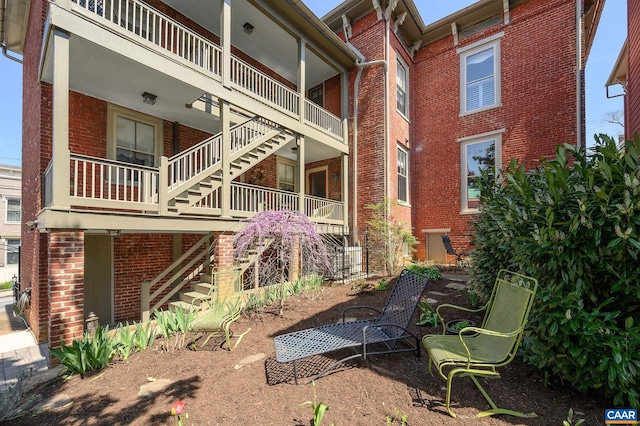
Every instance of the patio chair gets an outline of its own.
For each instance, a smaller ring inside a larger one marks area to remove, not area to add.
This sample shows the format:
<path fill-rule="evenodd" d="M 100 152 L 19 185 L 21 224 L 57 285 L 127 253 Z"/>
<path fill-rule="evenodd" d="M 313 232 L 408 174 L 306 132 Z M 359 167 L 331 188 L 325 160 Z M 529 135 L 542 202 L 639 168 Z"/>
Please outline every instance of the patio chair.
<path fill-rule="evenodd" d="M 457 417 L 450 407 L 452 380 L 456 375 L 469 376 L 488 402 L 492 409 L 478 413 L 477 418 L 498 414 L 506 414 L 521 417 L 536 417 L 535 413 L 526 414 L 506 409 L 498 408 L 478 381 L 476 376 L 500 378 L 496 368 L 509 364 L 515 356 L 523 335 L 528 316 L 534 302 L 538 284 L 536 279 L 501 269 L 498 274 L 490 299 L 482 309 L 474 310 L 444 304 L 439 306 L 438 311 L 442 308 L 452 308 L 468 312 L 486 311 L 481 327 L 467 327 L 462 329 L 458 335 L 424 335 L 422 342 L 429 355 L 429 372 L 433 375 L 432 366 L 436 367 L 443 378 L 447 380 L 446 403 L 447 412 L 453 417 Z M 444 370 L 451 367 L 453 368 L 446 375 Z"/>
<path fill-rule="evenodd" d="M 449 236 L 447 235 L 441 235 L 443 244 L 448 255 L 455 256 L 455 259 L 448 263 L 449 268 L 452 262 L 454 262 L 454 271 L 459 265 L 461 269 L 469 264 L 466 258 L 468 256 L 468 252 L 458 251 L 453 247 Z"/>
<path fill-rule="evenodd" d="M 233 335 L 230 329 L 232 323 L 240 317 L 243 306 L 242 300 L 240 296 L 233 296 L 223 301 L 216 300 L 208 302 L 204 304 L 205 308 L 200 312 L 192 324 L 192 331 L 208 333 L 206 338 L 201 347 L 205 346 L 211 338 L 224 335 L 226 340 L 227 348 L 230 351 L 236 347 L 244 336 L 250 329 L 239 335 L 237 340 L 232 349 L 230 340 Z"/>
<path fill-rule="evenodd" d="M 346 308 L 343 312 L 341 322 L 281 335 L 274 337 L 276 360 L 280 363 L 293 362 L 294 383 L 298 384 L 296 361 L 305 358 L 346 348 L 355 348 L 357 353 L 338 360 L 311 379 L 307 384 L 319 378 L 343 362 L 355 358 L 366 360 L 368 356 L 380 354 L 400 352 L 415 352 L 418 358 L 420 354 L 420 346 L 418 337 L 407 330 L 420 298 L 428 283 L 428 277 L 408 270 L 403 270 L 400 274 L 387 302 L 382 311 L 368 306 L 355 306 Z M 347 320 L 346 312 L 354 309 L 368 309 L 379 313 L 377 317 L 371 320 Z M 399 346 L 400 341 L 405 342 Z"/>

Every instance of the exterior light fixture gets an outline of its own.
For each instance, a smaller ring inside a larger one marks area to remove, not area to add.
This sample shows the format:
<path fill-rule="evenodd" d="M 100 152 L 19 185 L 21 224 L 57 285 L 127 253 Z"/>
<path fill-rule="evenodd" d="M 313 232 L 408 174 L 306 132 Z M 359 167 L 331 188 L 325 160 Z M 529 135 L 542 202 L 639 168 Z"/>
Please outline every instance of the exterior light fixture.
<path fill-rule="evenodd" d="M 244 31 L 245 33 L 249 35 L 252 34 L 253 30 L 254 30 L 254 26 L 248 22 L 247 22 L 243 25 Z"/>
<path fill-rule="evenodd" d="M 332 178 L 332 179 L 334 183 L 338 183 L 340 177 L 338 173 L 333 173 Z"/>
<path fill-rule="evenodd" d="M 156 103 L 157 95 L 152 94 L 148 92 L 144 92 L 142 95 L 143 99 L 143 102 L 150 105 L 154 105 Z"/>

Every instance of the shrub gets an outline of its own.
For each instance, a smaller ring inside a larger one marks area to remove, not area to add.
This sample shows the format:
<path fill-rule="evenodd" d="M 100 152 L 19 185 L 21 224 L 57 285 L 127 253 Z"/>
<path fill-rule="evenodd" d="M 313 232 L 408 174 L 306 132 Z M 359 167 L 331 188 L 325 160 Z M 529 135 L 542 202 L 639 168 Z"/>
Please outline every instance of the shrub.
<path fill-rule="evenodd" d="M 410 252 L 414 251 L 414 247 L 418 242 L 407 224 L 396 219 L 391 213 L 396 203 L 386 199 L 380 203 L 364 205 L 366 209 L 371 211 L 371 219 L 367 221 L 369 237 L 369 250 L 373 259 L 372 263 L 379 264 L 384 267 L 384 272 L 388 275 L 396 275 L 399 271 L 400 264 L 403 257 L 403 250 L 406 245 Z"/>
<path fill-rule="evenodd" d="M 108 331 L 108 326 L 103 327 L 98 327 L 94 336 L 92 336 L 86 331 L 83 338 L 74 340 L 70 347 L 62 344 L 60 349 L 53 348 L 49 348 L 51 355 L 59 360 L 69 374 L 83 374 L 89 371 L 102 369 L 108 365 L 112 359 L 115 353 L 114 346 L 114 342 Z"/>
<path fill-rule="evenodd" d="M 475 236 L 471 277 L 474 284 L 473 290 L 486 298 L 490 293 L 497 271 L 504 268 L 534 276 L 539 282 L 537 299 L 528 324 L 529 331 L 523 346 L 523 355 L 527 362 L 581 391 L 600 389 L 618 405 L 640 406 L 637 379 L 640 366 L 640 335 L 637 325 L 640 321 L 640 270 L 637 266 L 640 252 L 640 140 L 626 141 L 621 151 L 614 140 L 601 134 L 591 154 L 587 156 L 567 145 L 557 148 L 556 159 L 543 161 L 539 168 L 529 173 L 513 161 L 504 172 L 501 183 L 491 183 L 489 176 L 480 178 L 481 212 L 475 222 Z"/>
<path fill-rule="evenodd" d="M 436 281 L 442 278 L 442 275 L 438 268 L 434 266 L 429 267 L 417 264 L 412 264 L 406 267 L 410 271 L 425 275 L 430 279 L 428 280 Z"/>

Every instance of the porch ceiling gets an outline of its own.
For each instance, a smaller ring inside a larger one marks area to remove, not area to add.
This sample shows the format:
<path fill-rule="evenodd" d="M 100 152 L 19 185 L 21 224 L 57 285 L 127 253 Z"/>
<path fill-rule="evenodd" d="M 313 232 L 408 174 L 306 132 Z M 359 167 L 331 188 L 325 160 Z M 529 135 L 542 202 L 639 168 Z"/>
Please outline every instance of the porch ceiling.
<path fill-rule="evenodd" d="M 231 35 L 232 45 L 251 57 L 256 59 L 287 79 L 292 82 L 297 82 L 298 54 L 297 40 L 292 35 L 257 8 L 246 0 L 236 0 L 231 2 L 232 8 L 232 22 Z M 193 20 L 215 35 L 220 35 L 220 0 L 163 0 L 166 4 Z M 306 80 L 308 88 L 314 87 L 329 78 L 339 73 L 312 51 L 307 50 L 306 57 Z M 246 34 L 242 26 L 248 22 L 254 27 L 252 34 Z"/>

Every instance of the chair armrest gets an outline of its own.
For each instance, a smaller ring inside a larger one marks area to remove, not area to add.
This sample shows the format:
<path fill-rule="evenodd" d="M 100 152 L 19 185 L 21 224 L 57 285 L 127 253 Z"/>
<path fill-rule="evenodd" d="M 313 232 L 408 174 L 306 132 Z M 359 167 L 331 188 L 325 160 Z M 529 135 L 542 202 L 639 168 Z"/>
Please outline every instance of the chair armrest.
<path fill-rule="evenodd" d="M 503 332 L 499 332 L 478 327 L 466 327 L 460 330 L 458 336 L 461 342 L 467 353 L 467 368 L 469 368 L 471 361 L 471 352 L 466 344 L 464 340 L 464 334 L 469 333 L 474 333 L 487 335 L 491 336 L 498 337 L 508 338 L 516 336 L 524 330 L 524 325 L 514 331 L 505 333 Z"/>
<path fill-rule="evenodd" d="M 488 303 L 481 308 L 477 309 L 471 309 L 456 305 L 450 304 L 442 304 L 436 307 L 436 313 L 440 321 L 444 326 L 446 322 L 443 316 L 441 315 L 440 310 L 442 308 L 449 308 L 472 313 L 476 313 L 484 311 L 488 307 Z M 446 332 L 446 327 L 443 327 L 443 334 L 447 333 Z"/>
<path fill-rule="evenodd" d="M 359 309 L 367 309 L 372 310 L 378 313 L 378 314 L 382 314 L 383 313 L 379 310 L 375 308 L 368 306 L 351 306 L 353 307 L 348 307 L 343 310 L 342 317 L 343 322 L 344 322 L 346 317 L 346 313 L 348 310 Z"/>

